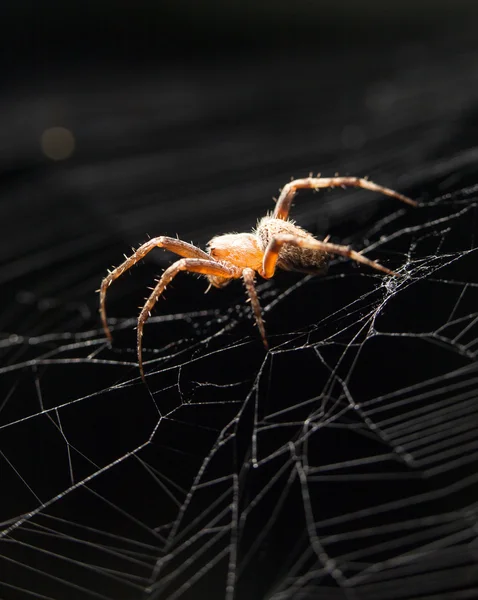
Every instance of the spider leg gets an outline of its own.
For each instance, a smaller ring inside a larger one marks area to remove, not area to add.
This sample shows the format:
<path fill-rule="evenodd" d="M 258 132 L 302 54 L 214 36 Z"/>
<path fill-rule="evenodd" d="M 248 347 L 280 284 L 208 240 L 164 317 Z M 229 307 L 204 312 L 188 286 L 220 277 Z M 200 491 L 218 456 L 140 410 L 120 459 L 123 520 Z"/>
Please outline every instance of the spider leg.
<path fill-rule="evenodd" d="M 326 254 L 335 254 L 344 256 L 390 275 L 398 276 L 398 274 L 388 269 L 377 262 L 368 259 L 360 253 L 353 250 L 348 246 L 334 244 L 326 241 L 320 241 L 311 237 L 303 238 L 288 234 L 276 234 L 269 243 L 264 254 L 262 276 L 267 279 L 271 278 L 274 274 L 279 256 L 280 249 L 285 244 L 289 244 L 300 247 L 320 251 Z"/>
<path fill-rule="evenodd" d="M 245 268 L 242 272 L 242 274 L 248 295 L 250 299 L 255 319 L 263 341 L 266 350 L 268 349 L 268 345 L 262 313 L 254 282 L 255 276 L 254 270 L 250 268 Z"/>
<path fill-rule="evenodd" d="M 142 245 L 129 257 L 120 265 L 112 270 L 102 281 L 100 289 L 100 313 L 103 327 L 105 334 L 110 342 L 112 338 L 111 332 L 107 324 L 106 311 L 105 305 L 106 293 L 109 287 L 114 281 L 135 264 L 142 259 L 152 250 L 157 247 L 163 248 L 184 257 L 210 260 L 210 256 L 202 250 L 190 244 L 175 238 L 161 236 L 150 239 Z"/>
<path fill-rule="evenodd" d="M 291 207 L 292 201 L 299 189 L 314 189 L 334 187 L 352 187 L 361 188 L 380 193 L 396 198 L 412 206 L 417 206 L 417 202 L 391 189 L 376 184 L 364 178 L 350 177 L 343 177 L 321 178 L 308 177 L 308 178 L 294 180 L 285 185 L 282 190 L 274 210 L 273 217 L 285 220 L 287 219 Z"/>
<path fill-rule="evenodd" d="M 225 278 L 235 278 L 240 277 L 240 271 L 236 268 L 232 266 L 227 266 L 222 263 L 211 260 L 209 256 L 208 259 L 196 258 L 184 258 L 177 261 L 165 270 L 143 307 L 138 318 L 137 329 L 137 343 L 138 363 L 142 379 L 145 381 L 142 354 L 142 341 L 144 325 L 151 313 L 151 311 L 161 295 L 174 277 L 182 271 L 186 271 Z"/>

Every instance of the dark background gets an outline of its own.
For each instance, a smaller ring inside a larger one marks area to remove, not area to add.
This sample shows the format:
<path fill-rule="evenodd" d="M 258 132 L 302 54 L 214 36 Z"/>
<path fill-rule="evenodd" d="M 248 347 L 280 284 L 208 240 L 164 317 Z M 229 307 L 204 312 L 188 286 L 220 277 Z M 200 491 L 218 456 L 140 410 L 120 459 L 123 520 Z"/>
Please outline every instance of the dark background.
<path fill-rule="evenodd" d="M 257 471 L 249 471 L 254 418 L 297 406 L 286 422 L 303 423 L 326 397 L 342 398 L 336 382 L 347 380 L 355 402 L 365 402 L 429 380 L 438 383 L 456 369 L 474 369 L 474 354 L 420 346 L 415 338 L 364 345 L 356 365 L 339 344 L 321 347 L 324 338 L 357 317 L 346 310 L 356 297 L 382 294 L 381 278 L 340 260 L 323 281 L 285 273 L 259 287 L 272 346 L 281 350 L 267 363 L 239 283 L 204 296 L 204 284 L 191 277 L 180 277 L 154 314 L 187 314 L 167 323 L 152 320 L 145 330 L 145 359 L 159 359 L 147 365 L 148 387 L 140 383 L 135 362 L 135 317 L 146 289 L 172 257 L 158 251 L 112 288 L 108 300 L 109 316 L 118 318 L 111 349 L 103 345 L 95 292 L 107 269 L 150 235 L 175 235 L 203 246 L 215 233 L 249 230 L 268 209 L 284 182 L 310 173 L 364 175 L 420 201 L 416 211 L 374 194 L 351 191 L 301 195 L 291 216 L 315 233 L 362 248 L 365 241 L 377 245 L 372 256 L 398 270 L 413 247 L 415 260 L 446 267 L 445 255 L 473 248 L 476 221 L 473 209 L 456 219 L 450 217 L 474 203 L 473 186 L 477 183 L 478 83 L 477 11 L 472 2 L 233 2 L 129 3 L 106 1 L 93 3 L 15 2 L 0 8 L 2 79 L 0 94 L 0 256 L 2 356 L 1 374 L 2 531 L 0 598 L 7 600 L 43 595 L 48 598 L 226 598 L 227 558 L 198 579 L 196 575 L 230 543 L 227 537 L 196 558 L 193 549 L 173 552 L 172 565 L 193 562 L 159 592 L 146 593 L 156 559 L 167 553 L 156 534 L 178 515 L 158 491 L 156 474 L 176 484 L 181 507 L 207 454 L 214 449 L 206 480 L 237 473 L 242 483 L 239 499 L 211 485 L 208 495 L 191 502 L 192 546 L 204 543 L 198 532 L 209 525 L 206 510 L 222 492 L 244 510 L 259 491 L 268 491 L 243 528 L 239 552 L 240 575 L 235 586 L 237 598 L 471 598 L 477 591 L 474 545 L 415 559 L 416 573 L 391 575 L 389 588 L 380 579 L 346 586 L 353 559 L 339 564 L 343 578 L 325 568 L 304 521 L 304 497 L 288 478 L 295 460 L 284 449 L 297 434 L 278 428 L 259 436 L 262 455 L 271 457 Z M 310 493 L 319 535 L 346 535 L 335 556 L 345 556 L 361 545 L 349 530 L 391 526 L 409 520 L 461 512 L 476 503 L 476 484 L 459 486 L 476 472 L 474 449 L 463 446 L 459 470 L 429 482 L 430 473 L 389 442 L 399 464 L 381 463 L 380 474 L 350 470 L 342 483 L 317 485 Z M 439 332 L 457 298 L 444 285 L 434 287 L 431 279 L 396 296 L 381 326 L 395 332 Z M 325 428 L 304 451 L 312 465 L 338 463 L 386 451 L 387 438 L 352 434 L 357 423 L 372 427 L 366 410 L 339 431 Z M 476 284 L 476 260 L 472 256 L 436 277 Z M 292 577 L 317 571 L 308 586 L 278 590 L 296 556 L 306 557 Z M 329 530 L 334 518 L 362 508 L 376 518 Z M 234 451 L 224 456 L 218 445 L 221 431 L 235 418 Z M 455 485 L 458 492 L 431 506 L 411 500 Z M 298 350 L 307 342 L 338 370 L 335 382 L 312 353 Z M 89 459 L 74 458 L 74 482 L 65 456 L 66 439 Z M 367 556 L 372 565 L 394 555 L 391 541 Z M 126 562 L 120 537 L 146 546 L 129 550 L 141 564 Z M 64 128 L 52 151 L 45 148 L 45 133 L 56 126 Z M 397 502 L 384 519 L 371 507 Z M 451 230 L 442 246 L 434 241 L 447 226 Z M 154 433 L 158 410 L 175 418 L 162 420 Z M 470 532 L 477 523 L 473 511 L 466 512 Z M 283 500 L 270 528 L 263 523 Z M 232 326 L 218 336 L 220 319 Z M 189 580 L 191 585 L 179 597 L 173 594 Z M 249 551 L 263 532 L 262 548 Z M 132 575 L 127 584 L 111 573 Z M 117 552 L 97 557 L 106 545 Z M 472 315 L 476 292 L 466 309 Z M 122 460 L 130 451 L 139 461 Z"/>

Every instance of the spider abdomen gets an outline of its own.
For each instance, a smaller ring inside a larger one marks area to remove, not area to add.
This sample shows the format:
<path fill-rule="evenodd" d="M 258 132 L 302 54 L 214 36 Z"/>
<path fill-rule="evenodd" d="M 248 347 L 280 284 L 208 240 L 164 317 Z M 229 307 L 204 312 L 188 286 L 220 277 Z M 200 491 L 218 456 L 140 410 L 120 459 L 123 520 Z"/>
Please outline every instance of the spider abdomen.
<path fill-rule="evenodd" d="M 327 270 L 329 261 L 329 254 L 321 249 L 302 248 L 296 245 L 288 244 L 284 244 L 280 249 L 277 262 L 277 267 L 287 271 L 295 271 L 316 274 L 325 274 Z M 312 235 L 302 228 L 298 226 L 292 221 L 279 219 L 268 216 L 261 219 L 258 224 L 256 231 L 257 237 L 263 253 L 275 236 L 283 234 L 291 235 L 297 238 L 309 239 L 315 239 Z"/>

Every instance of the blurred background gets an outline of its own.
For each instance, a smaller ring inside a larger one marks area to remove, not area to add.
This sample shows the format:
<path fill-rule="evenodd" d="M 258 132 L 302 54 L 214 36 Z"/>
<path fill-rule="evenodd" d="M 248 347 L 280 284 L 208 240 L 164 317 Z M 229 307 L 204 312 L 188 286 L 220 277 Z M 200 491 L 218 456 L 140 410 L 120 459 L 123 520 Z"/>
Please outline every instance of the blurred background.
<path fill-rule="evenodd" d="M 473 2 L 391 2 L 384 8 L 379 2 L 229 2 L 223 5 L 207 2 L 137 3 L 134 8 L 124 2 L 70 3 L 6 3 L 2 5 L 1 177 L 3 226 L 15 236 L 2 235 L 2 282 L 9 285 L 6 301 L 25 288 L 22 277 L 29 276 L 29 289 L 91 306 L 90 288 L 110 265 L 149 235 L 176 235 L 203 245 L 213 234 L 231 230 L 249 230 L 272 205 L 272 198 L 287 180 L 313 172 L 367 175 L 385 185 L 427 198 L 422 182 L 450 177 L 465 177 L 475 143 L 477 85 Z M 298 203 L 293 216 L 316 233 L 360 237 L 360 228 L 381 206 L 386 214 L 390 203 L 371 194 L 333 192 L 313 201 L 311 193 Z M 153 260 L 164 260 L 159 251 Z"/>
<path fill-rule="evenodd" d="M 119 554 L 120 538 L 141 539 L 117 518 L 120 511 L 141 514 L 151 534 L 176 518 L 174 510 L 158 516 L 158 505 L 131 475 L 108 467 L 109 480 L 93 492 L 85 482 L 66 495 L 66 491 L 116 459 L 140 455 L 139 447 L 151 432 L 150 401 L 162 409 L 181 398 L 219 402 L 219 413 L 186 413 L 195 427 L 183 438 L 184 427 L 162 424 L 160 449 L 178 444 L 189 457 L 160 459 L 152 452 L 148 462 L 188 496 L 204 459 L 231 415 L 227 402 L 243 403 L 262 375 L 263 354 L 239 284 L 204 296 L 205 286 L 193 277 L 179 277 L 156 313 L 180 316 L 145 334 L 146 359 L 156 359 L 163 347 L 174 349 L 164 364 L 174 369 L 161 377 L 162 364 L 153 364 L 149 390 L 137 382 L 134 322 L 146 290 L 172 257 L 158 250 L 111 289 L 107 309 L 116 326 L 114 346 L 107 349 L 99 324 L 96 291 L 108 268 L 152 235 L 174 235 L 202 246 L 216 233 L 250 230 L 273 205 L 281 187 L 292 178 L 314 173 L 364 176 L 418 200 L 427 209 L 415 211 L 372 193 L 336 190 L 298 196 L 291 216 L 315 234 L 362 248 L 371 243 L 373 256 L 395 269 L 415 257 L 463 255 L 475 247 L 476 211 L 459 213 L 475 204 L 478 150 L 478 55 L 476 2 L 349 1 L 175 2 L 17 2 L 0 6 L 1 49 L 0 140 L 1 424 L 0 448 L 4 462 L 0 520 L 4 522 L 0 595 L 4 600 L 30 598 L 233 598 L 281 598 L 471 598 L 477 590 L 474 561 L 450 571 L 456 590 L 437 580 L 432 589 L 409 581 L 400 591 L 373 586 L 351 595 L 345 580 L 327 570 L 310 588 L 280 586 L 291 546 L 278 517 L 259 560 L 250 549 L 262 528 L 260 518 L 248 530 L 241 553 L 250 559 L 233 586 L 225 584 L 232 563 L 220 566 L 221 548 L 209 550 L 207 557 L 223 569 L 200 578 L 202 564 L 160 592 L 154 586 L 159 547 L 143 549 L 148 557 L 127 583 L 106 576 L 124 569 L 118 556 L 100 567 L 94 552 L 107 544 L 91 528 L 114 532 L 114 548 Z M 303 276 L 282 274 L 260 289 L 271 339 L 290 342 L 290 331 L 315 331 L 317 321 L 342 310 L 352 298 L 380 289 L 380 279 L 352 276 L 361 270 L 338 260 L 337 277 L 328 289 L 319 282 L 305 286 Z M 363 401 L 433 377 L 440 382 L 448 371 L 477 364 L 471 346 L 444 354 L 423 352 L 420 346 L 383 346 L 373 352 L 368 364 L 391 363 L 390 370 L 362 371 L 354 382 L 353 397 Z M 390 330 L 440 332 L 449 321 L 455 301 L 476 289 L 476 259 L 473 255 L 439 277 L 459 282 L 458 294 L 421 288 L 401 296 L 387 322 Z M 314 363 L 293 354 L 268 379 L 279 406 L 332 394 L 327 374 L 319 374 Z M 183 361 L 220 350 L 223 341 L 238 344 L 181 377 L 175 369 Z M 26 514 L 37 509 L 39 517 L 55 518 L 51 536 L 35 541 Z M 330 465 L 361 454 L 349 440 L 339 443 L 331 437 Z M 232 318 L 233 332 L 198 350 L 195 344 Z M 376 506 L 384 486 L 370 475 L 370 495 L 363 493 L 362 506 Z M 475 487 L 445 506 L 452 512 L 477 503 Z M 468 456 L 461 481 L 476 471 L 474 447 L 465 449 L 462 441 L 460 457 Z M 70 444 L 83 449 L 84 464 L 72 465 L 61 454 Z M 258 489 L 269 489 L 270 471 L 240 496 L 245 505 Z M 212 382 L 221 378 L 222 396 L 197 391 L 200 378 Z M 318 505 L 329 518 L 338 498 L 329 489 Z M 85 490 L 110 500 L 112 512 L 85 501 Z M 432 581 L 430 572 L 456 563 L 441 557 L 424 568 L 424 580 Z M 84 546 L 71 550 L 53 539 L 79 543 L 73 530 L 80 522 Z M 250 447 L 250 429 L 238 435 L 238 446 Z M 203 432 L 213 419 L 215 435 L 201 443 Z M 236 473 L 248 454 L 244 448 L 235 466 L 224 469 Z M 290 578 L 297 582 L 303 564 L 297 559 Z M 337 368 L 354 369 L 339 353 Z M 436 491 L 452 484 L 448 479 L 433 484 Z M 467 512 L 469 532 L 477 521 Z M 395 498 L 408 494 L 403 482 Z M 342 321 L 332 319 L 331 336 Z M 86 579 L 79 563 L 91 566 Z M 465 314 L 476 314 L 471 299 Z M 370 563 L 383 560 L 378 549 Z M 443 508 L 418 514 L 443 514 Z"/>

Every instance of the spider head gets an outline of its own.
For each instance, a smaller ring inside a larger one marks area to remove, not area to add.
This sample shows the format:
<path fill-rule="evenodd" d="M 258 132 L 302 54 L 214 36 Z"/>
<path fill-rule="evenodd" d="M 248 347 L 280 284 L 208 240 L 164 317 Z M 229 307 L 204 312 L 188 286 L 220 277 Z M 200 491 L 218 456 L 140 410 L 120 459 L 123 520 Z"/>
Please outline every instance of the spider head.
<path fill-rule="evenodd" d="M 234 234 L 226 234 L 214 237 L 208 244 L 208 251 L 213 259 L 232 265 L 241 269 L 248 267 L 258 271 L 262 267 L 263 252 L 260 250 L 256 236 L 248 233 Z"/>

